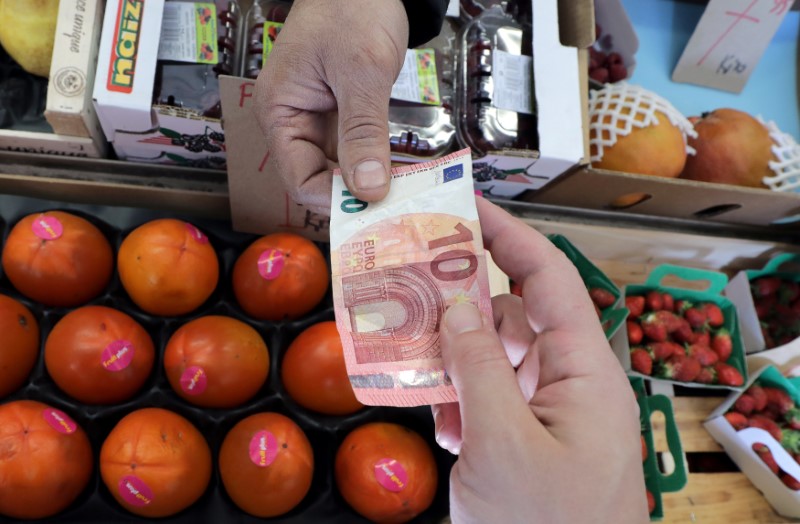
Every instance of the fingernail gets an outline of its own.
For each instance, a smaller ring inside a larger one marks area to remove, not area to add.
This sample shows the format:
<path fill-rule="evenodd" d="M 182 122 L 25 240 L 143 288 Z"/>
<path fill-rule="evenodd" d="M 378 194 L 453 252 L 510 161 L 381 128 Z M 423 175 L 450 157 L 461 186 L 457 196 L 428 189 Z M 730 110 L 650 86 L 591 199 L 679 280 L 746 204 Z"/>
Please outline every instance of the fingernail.
<path fill-rule="evenodd" d="M 481 313 L 478 308 L 471 304 L 467 303 L 461 303 L 453 306 L 448 309 L 445 314 L 444 321 L 445 325 L 449 332 L 456 335 L 463 333 L 480 329 L 483 324 Z"/>
<path fill-rule="evenodd" d="M 389 180 L 388 174 L 382 164 L 375 160 L 365 160 L 356 166 L 354 173 L 354 182 L 357 189 L 362 190 L 369 190 L 379 188 L 388 184 Z"/>

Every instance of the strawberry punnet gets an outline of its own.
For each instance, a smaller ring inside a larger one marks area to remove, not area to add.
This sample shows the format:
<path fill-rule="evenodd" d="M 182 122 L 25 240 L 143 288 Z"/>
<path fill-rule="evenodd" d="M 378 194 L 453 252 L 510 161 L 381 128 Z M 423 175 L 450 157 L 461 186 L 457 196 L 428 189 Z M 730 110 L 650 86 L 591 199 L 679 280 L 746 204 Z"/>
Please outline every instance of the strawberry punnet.
<path fill-rule="evenodd" d="M 729 412 L 724 415 L 726 419 L 736 431 L 749 427 L 748 419 L 743 414 L 736 412 Z"/>
<path fill-rule="evenodd" d="M 643 349 L 638 347 L 632 349 L 630 353 L 631 363 L 631 368 L 635 371 L 648 376 L 652 374 L 653 361 L 649 353 Z"/>
<path fill-rule="evenodd" d="M 714 366 L 717 373 L 717 379 L 719 384 L 727 386 L 739 387 L 743 385 L 744 381 L 743 377 L 739 371 L 732 366 L 719 361 Z"/>
<path fill-rule="evenodd" d="M 720 361 L 726 362 L 732 353 L 733 346 L 730 332 L 723 328 L 718 330 L 711 338 L 711 348 L 719 357 Z"/>
<path fill-rule="evenodd" d="M 752 444 L 753 451 L 755 451 L 757 455 L 768 467 L 776 476 L 779 472 L 779 468 L 771 452 L 767 446 L 759 443 Z"/>
<path fill-rule="evenodd" d="M 629 296 L 625 298 L 625 305 L 629 312 L 628 319 L 634 319 L 639 317 L 644 313 L 645 303 L 645 298 L 641 296 Z"/>
<path fill-rule="evenodd" d="M 612 293 L 605 289 L 596 287 L 589 289 L 589 294 L 591 298 L 599 308 L 604 309 L 613 305 L 616 301 L 616 299 Z"/>

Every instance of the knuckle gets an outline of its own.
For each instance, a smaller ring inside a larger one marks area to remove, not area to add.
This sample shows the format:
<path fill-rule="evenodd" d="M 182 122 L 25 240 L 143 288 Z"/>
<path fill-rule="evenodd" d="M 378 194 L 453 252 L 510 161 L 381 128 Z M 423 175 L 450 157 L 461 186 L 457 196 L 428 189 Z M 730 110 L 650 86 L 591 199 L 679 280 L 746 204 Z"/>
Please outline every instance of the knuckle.
<path fill-rule="evenodd" d="M 496 336 L 486 331 L 481 330 L 461 334 L 457 336 L 451 341 L 450 353 L 457 355 L 456 359 L 461 366 L 473 369 L 478 368 L 491 368 L 500 364 L 504 364 L 508 362 L 505 352 L 501 350 Z"/>
<path fill-rule="evenodd" d="M 388 125 L 382 122 L 371 114 L 359 114 L 355 115 L 349 115 L 341 119 L 339 124 L 340 130 L 340 139 L 346 143 L 367 146 L 373 146 L 381 143 L 387 139 L 388 135 Z"/>

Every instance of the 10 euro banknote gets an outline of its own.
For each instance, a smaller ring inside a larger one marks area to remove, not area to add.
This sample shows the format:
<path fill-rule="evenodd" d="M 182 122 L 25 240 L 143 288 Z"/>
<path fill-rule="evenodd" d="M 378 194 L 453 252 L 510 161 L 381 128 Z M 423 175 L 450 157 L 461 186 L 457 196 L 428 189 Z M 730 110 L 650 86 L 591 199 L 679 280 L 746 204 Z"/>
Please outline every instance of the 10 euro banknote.
<path fill-rule="evenodd" d="M 366 203 L 351 196 L 339 172 L 334 173 L 331 218 L 331 257 L 333 294 L 337 327 L 342 338 L 348 374 L 357 398 L 366 405 L 413 406 L 457 401 L 455 391 L 444 369 L 439 342 L 440 325 L 447 308 L 458 303 L 472 303 L 492 319 L 486 260 L 475 203 L 470 150 L 464 150 L 432 162 L 393 169 L 390 192 L 382 202 Z"/>

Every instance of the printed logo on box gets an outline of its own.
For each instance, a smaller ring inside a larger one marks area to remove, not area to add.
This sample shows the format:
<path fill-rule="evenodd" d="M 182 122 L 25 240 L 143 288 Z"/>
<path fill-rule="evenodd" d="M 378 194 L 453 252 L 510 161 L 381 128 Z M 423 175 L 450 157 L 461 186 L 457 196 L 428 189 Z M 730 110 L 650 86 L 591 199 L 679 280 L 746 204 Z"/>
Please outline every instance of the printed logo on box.
<path fill-rule="evenodd" d="M 131 93 L 133 89 L 136 62 L 139 43 L 139 36 L 144 6 L 144 0 L 119 0 L 119 4 L 114 33 L 114 44 L 111 54 L 107 82 L 107 89 L 114 92 Z"/>

